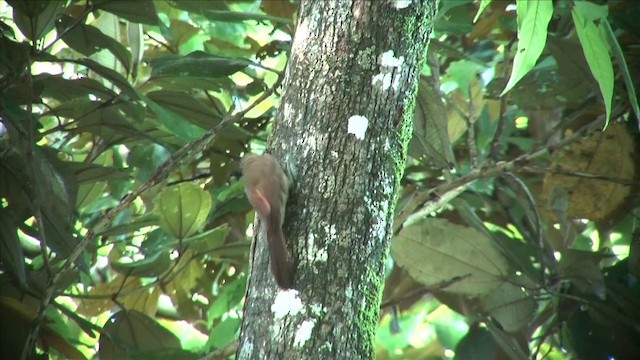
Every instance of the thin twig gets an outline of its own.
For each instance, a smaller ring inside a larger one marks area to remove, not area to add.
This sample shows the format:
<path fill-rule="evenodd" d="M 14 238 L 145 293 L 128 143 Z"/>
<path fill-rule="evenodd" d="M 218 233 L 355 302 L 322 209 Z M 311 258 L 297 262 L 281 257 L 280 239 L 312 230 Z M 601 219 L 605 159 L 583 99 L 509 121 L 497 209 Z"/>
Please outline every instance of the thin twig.
<path fill-rule="evenodd" d="M 500 102 L 499 117 L 497 125 L 491 142 L 489 155 L 494 161 L 498 161 L 500 154 L 500 139 L 503 133 L 506 119 L 505 114 L 508 103 L 508 99 L 510 95 L 510 92 L 501 97 Z M 505 64 L 503 77 L 507 79 L 511 70 L 511 67 L 507 66 L 509 64 L 510 60 L 509 56 L 511 48 L 515 41 L 514 38 L 508 45 L 504 52 L 504 56 L 503 63 Z"/>
<path fill-rule="evenodd" d="M 634 180 L 630 178 L 627 179 L 604 175 L 594 174 L 570 170 L 556 169 L 545 167 L 529 166 L 525 166 L 518 170 L 522 172 L 541 174 L 550 173 L 550 174 L 559 175 L 570 177 L 575 177 L 582 178 L 590 180 L 596 180 L 605 181 L 622 185 L 629 186 L 636 186 L 640 185 L 640 182 Z"/>
<path fill-rule="evenodd" d="M 468 89 L 469 93 L 468 106 L 468 115 L 464 117 L 467 127 L 467 144 L 469 153 L 470 167 L 472 169 L 478 169 L 478 150 L 476 145 L 475 134 L 475 125 L 476 121 L 475 112 L 475 105 L 473 99 L 472 87 L 470 82 Z"/>

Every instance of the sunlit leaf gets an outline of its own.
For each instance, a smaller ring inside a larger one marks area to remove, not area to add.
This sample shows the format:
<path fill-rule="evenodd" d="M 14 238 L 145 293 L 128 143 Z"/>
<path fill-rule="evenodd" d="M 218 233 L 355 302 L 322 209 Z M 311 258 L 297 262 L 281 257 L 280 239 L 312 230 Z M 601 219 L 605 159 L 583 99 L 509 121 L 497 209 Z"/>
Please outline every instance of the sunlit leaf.
<path fill-rule="evenodd" d="M 453 224 L 441 219 L 427 219 L 404 228 L 394 239 L 391 246 L 391 253 L 395 261 L 402 267 L 406 269 L 413 278 L 428 287 L 434 287 L 449 281 L 451 285 L 447 286 L 444 291 L 476 296 L 489 293 L 501 285 L 508 270 L 508 265 L 503 256 L 491 240 L 481 233 L 471 228 Z"/>
<path fill-rule="evenodd" d="M 503 95 L 514 87 L 535 65 L 545 46 L 547 38 L 547 28 L 553 14 L 553 3 L 550 1 L 537 1 L 519 0 L 517 3 L 518 25 L 518 44 L 512 70 L 511 76 L 502 94 Z"/>
<path fill-rule="evenodd" d="M 159 195 L 156 201 L 156 213 L 158 214 L 160 223 L 164 230 L 179 239 L 183 239 L 192 235 L 201 230 L 212 206 L 212 202 L 211 195 L 196 185 L 191 183 L 182 183 L 178 185 L 169 187 Z"/>
<path fill-rule="evenodd" d="M 126 262 L 118 261 L 112 261 L 110 265 L 116 271 L 127 276 L 148 277 L 155 277 L 159 276 L 167 270 L 172 262 L 171 262 L 168 250 L 159 251 L 144 258 L 143 260 L 139 260 Z"/>
<path fill-rule="evenodd" d="M 605 106 L 606 114 L 606 125 L 610 120 L 613 97 L 614 79 L 613 67 L 606 38 L 606 31 L 603 25 L 598 25 L 590 18 L 594 14 L 589 10 L 594 8 L 585 4 L 588 2 L 578 1 L 572 10 L 572 14 L 577 33 L 583 48 L 584 54 L 593 75 L 598 83 Z"/>
<path fill-rule="evenodd" d="M 58 33 L 63 35 L 60 37 L 72 48 L 77 51 L 86 56 L 92 55 L 103 49 L 109 50 L 120 62 L 128 71 L 131 66 L 131 53 L 119 42 L 115 39 L 103 33 L 96 27 L 82 23 L 77 23 L 76 19 L 74 19 L 68 16 L 64 16 L 58 23 Z"/>

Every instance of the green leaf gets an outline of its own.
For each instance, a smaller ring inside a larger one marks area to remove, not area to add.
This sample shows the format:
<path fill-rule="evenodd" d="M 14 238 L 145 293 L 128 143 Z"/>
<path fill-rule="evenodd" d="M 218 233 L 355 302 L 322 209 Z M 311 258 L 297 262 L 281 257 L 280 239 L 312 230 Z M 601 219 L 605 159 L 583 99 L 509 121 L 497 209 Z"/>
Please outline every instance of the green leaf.
<path fill-rule="evenodd" d="M 158 217 L 154 214 L 150 214 L 141 217 L 133 221 L 129 221 L 123 224 L 114 226 L 106 229 L 96 235 L 108 237 L 129 234 L 142 228 L 145 227 L 158 225 Z"/>
<path fill-rule="evenodd" d="M 65 59 L 63 60 L 49 54 L 43 54 L 36 57 L 36 61 L 63 63 L 69 62 L 82 65 L 93 71 L 98 75 L 107 80 L 120 89 L 121 93 L 126 95 L 135 100 L 139 99 L 138 93 L 121 74 L 98 63 L 90 59 L 85 59 L 75 60 Z"/>
<path fill-rule="evenodd" d="M 230 230 L 228 224 L 225 224 L 193 236 L 186 238 L 181 242 L 185 245 L 190 245 L 190 249 L 196 252 L 203 252 L 211 253 L 211 250 L 217 250 L 225 247 L 223 245 L 229 234 Z M 177 243 L 169 243 L 174 247 L 178 245 Z M 245 245 L 241 242 L 233 244 L 237 245 Z"/>
<path fill-rule="evenodd" d="M 603 275 L 600 269 L 599 264 L 601 261 L 609 256 L 605 254 L 588 251 L 575 250 L 571 249 L 567 249 L 562 252 L 562 256 L 558 268 L 558 274 L 563 277 L 568 279 L 581 291 L 593 294 L 597 296 L 601 299 L 605 299 L 606 295 L 606 289 Z"/>
<path fill-rule="evenodd" d="M 114 270 L 126 276 L 149 277 L 157 277 L 163 274 L 169 268 L 172 263 L 168 250 L 163 250 L 147 256 L 142 260 L 128 262 L 116 261 L 112 261 L 110 265 Z"/>
<path fill-rule="evenodd" d="M 225 77 L 233 74 L 245 68 L 251 63 L 247 60 L 230 58 L 212 55 L 201 51 L 196 51 L 184 56 L 170 55 L 156 58 L 151 61 L 152 69 L 152 77 L 169 76 L 176 76 L 190 78 L 203 78 L 201 77 L 214 78 Z"/>
<path fill-rule="evenodd" d="M 176 186 L 171 186 L 161 193 L 155 202 L 155 212 L 158 214 L 161 227 L 170 234 L 179 239 L 184 239 L 200 231 L 206 220 L 212 205 L 211 195 L 207 192 L 196 185 L 191 183 L 182 183 Z"/>
<path fill-rule="evenodd" d="M 41 84 L 43 88 L 42 96 L 46 97 L 50 97 L 59 101 L 63 102 L 78 98 L 82 98 L 89 99 L 89 95 L 93 95 L 99 99 L 106 100 L 116 97 L 118 95 L 112 90 L 107 88 L 99 82 L 91 78 L 71 79 L 65 79 L 58 75 L 43 74 L 34 77 L 34 84 Z"/>
<path fill-rule="evenodd" d="M 242 322 L 240 318 L 227 317 L 227 318 L 212 328 L 207 344 L 213 348 L 220 349 L 224 347 L 232 341 L 237 338 L 239 332 L 240 326 Z"/>
<path fill-rule="evenodd" d="M 640 108 L 636 94 L 634 83 L 622 50 L 616 36 L 607 20 L 603 18 L 602 23 L 606 32 L 608 41 L 614 55 L 621 70 L 627 91 L 629 100 L 638 122 L 638 128 L 640 131 Z"/>
<path fill-rule="evenodd" d="M 533 319 L 537 305 L 536 301 L 533 296 L 526 293 L 521 287 L 505 282 L 496 290 L 488 294 L 482 298 L 483 308 L 486 312 L 499 322 L 503 329 L 508 332 L 516 332 L 528 324 Z"/>
<path fill-rule="evenodd" d="M 136 168 L 136 178 L 141 181 L 147 181 L 149 178 L 161 164 L 168 160 L 171 155 L 169 151 L 163 146 L 156 144 L 140 144 L 132 146 L 131 150 L 127 158 L 129 165 Z"/>
<path fill-rule="evenodd" d="M 609 49 L 606 38 L 606 30 L 602 25 L 598 25 L 588 18 L 589 13 L 585 14 L 585 10 L 590 8 L 578 5 L 583 2 L 576 2 L 576 6 L 572 10 L 572 15 L 577 33 L 586 59 L 592 74 L 598 83 L 605 106 L 606 112 L 606 117 L 605 128 L 610 120 L 613 97 L 614 79 L 613 67 L 611 59 L 609 55 Z"/>
<path fill-rule="evenodd" d="M 16 277 L 23 286 L 26 286 L 26 275 L 24 259 L 24 251 L 17 235 L 17 224 L 14 223 L 10 213 L 7 209 L 0 208 L 0 258 L 5 265 L 8 271 Z"/>
<path fill-rule="evenodd" d="M 213 21 L 234 22 L 239 22 L 252 20 L 261 22 L 268 21 L 272 22 L 274 24 L 293 24 L 291 19 L 266 15 L 264 14 L 253 12 L 224 11 L 216 10 L 205 10 L 204 14 L 208 19 Z"/>
<path fill-rule="evenodd" d="M 60 0 L 51 0 L 47 1 L 35 0 L 13 0 L 8 2 L 13 8 L 13 19 L 16 25 L 25 36 L 31 41 L 35 41 L 41 38 L 49 32 L 53 28 L 58 15 L 64 12 L 66 1 Z"/>
<path fill-rule="evenodd" d="M 202 14 L 206 9 L 213 10 L 228 10 L 229 8 L 226 2 L 220 1 L 213 1 L 191 0 L 169 0 L 168 3 L 173 7 L 180 9 L 185 10 L 192 13 Z"/>
<path fill-rule="evenodd" d="M 93 204 L 97 199 L 102 198 L 107 191 L 107 183 L 100 181 L 96 181 L 98 182 L 93 182 L 84 184 L 80 184 L 78 188 L 78 195 L 76 201 L 76 209 L 80 210 L 80 212 L 85 212 L 88 210 L 86 208 Z"/>
<path fill-rule="evenodd" d="M 480 65 L 475 62 L 470 61 L 466 60 L 453 61 L 447 70 L 447 74 L 454 80 L 460 90 L 465 96 L 468 100 L 470 97 L 470 85 L 473 80 L 477 79 L 478 73 L 483 69 Z"/>
<path fill-rule="evenodd" d="M 155 113 L 160 124 L 161 124 L 170 132 L 174 134 L 180 139 L 186 142 L 196 139 L 205 133 L 204 130 L 192 124 L 182 116 L 166 109 L 147 96 L 141 94 L 139 95 L 148 107 Z"/>
<path fill-rule="evenodd" d="M 12 74 L 12 75 L 21 74 L 28 63 L 30 57 L 29 55 L 31 48 L 27 42 L 18 42 L 12 41 L 5 37 L 0 43 L 0 76 L 3 77 Z"/>
<path fill-rule="evenodd" d="M 501 95 L 503 95 L 514 87 L 535 65 L 545 47 L 547 36 L 547 28 L 553 14 L 553 3 L 550 1 L 540 1 L 518 0 L 517 3 L 518 27 L 518 42 L 517 51 L 514 60 L 511 76 L 506 86 Z"/>
<path fill-rule="evenodd" d="M 588 21 L 593 21 L 606 19 L 608 15 L 608 5 L 600 5 L 587 1 L 581 0 L 579 1 L 575 1 L 574 6 L 574 10 L 578 12 Z"/>
<path fill-rule="evenodd" d="M 222 120 L 222 114 L 214 111 L 197 100 L 193 96 L 181 91 L 176 91 L 162 90 L 152 92 L 147 94 L 148 97 L 159 105 L 173 113 L 178 114 L 183 118 L 188 120 L 195 125 L 206 130 L 210 129 L 217 125 Z"/>
<path fill-rule="evenodd" d="M 478 10 L 473 20 L 474 23 L 477 22 L 477 21 L 484 10 L 490 5 L 491 1 L 492 0 L 481 0 Z"/>
<path fill-rule="evenodd" d="M 497 346 L 496 342 L 489 331 L 485 327 L 474 326 L 469 331 L 465 337 L 458 343 L 455 349 L 455 360 L 475 360 L 494 359 L 496 354 Z"/>
<path fill-rule="evenodd" d="M 39 209 L 42 221 L 41 225 L 48 245 L 52 249 L 64 257 L 68 256 L 77 245 L 79 239 L 75 235 L 73 225 L 75 218 L 75 206 L 77 194 L 77 182 L 74 174 L 65 163 L 58 158 L 58 153 L 50 148 L 37 148 L 35 152 L 38 156 L 29 164 L 33 177 L 29 180 L 33 183 L 32 198 L 34 215 Z M 75 261 L 83 271 L 88 271 L 88 267 L 82 256 Z"/>
<path fill-rule="evenodd" d="M 239 306 L 240 302 L 245 295 L 247 282 L 247 276 L 242 276 L 226 287 L 224 290 L 209 307 L 207 318 L 209 327 L 213 325 L 214 320 L 218 319 L 228 312 L 235 309 Z"/>
<path fill-rule="evenodd" d="M 117 168 L 108 166 L 103 166 L 95 164 L 90 164 L 74 162 L 69 162 L 68 165 L 71 170 L 75 172 L 78 183 L 91 183 L 99 181 L 105 181 L 117 179 L 125 179 L 130 178 L 128 174 Z"/>
<path fill-rule="evenodd" d="M 417 281 L 429 288 L 437 287 L 443 283 L 452 282 L 443 291 L 473 296 L 477 296 L 491 292 L 505 282 L 505 276 L 508 270 L 508 263 L 491 239 L 475 229 L 454 224 L 442 219 L 428 218 L 404 228 L 393 240 L 391 244 L 391 253 L 395 261 L 402 267 Z"/>
<path fill-rule="evenodd" d="M 114 14 L 128 20 L 136 23 L 140 23 L 152 25 L 159 25 L 159 20 L 155 6 L 152 0 L 95 0 L 93 3 L 97 8 Z"/>
<path fill-rule="evenodd" d="M 99 340 L 99 357 L 105 359 L 124 359 L 139 358 L 138 353 L 150 351 L 173 350 L 181 350 L 180 341 L 175 335 L 145 314 L 135 310 L 123 310 L 118 312 L 109 318 L 105 324 Z"/>
<path fill-rule="evenodd" d="M 82 23 L 75 24 L 76 20 L 68 16 L 63 16 L 61 20 L 57 23 L 58 34 L 62 34 L 62 40 L 73 49 L 86 56 L 90 56 L 103 49 L 109 50 L 120 62 L 128 72 L 131 67 L 131 54 L 126 47 L 115 39 L 105 34 L 96 27 Z"/>

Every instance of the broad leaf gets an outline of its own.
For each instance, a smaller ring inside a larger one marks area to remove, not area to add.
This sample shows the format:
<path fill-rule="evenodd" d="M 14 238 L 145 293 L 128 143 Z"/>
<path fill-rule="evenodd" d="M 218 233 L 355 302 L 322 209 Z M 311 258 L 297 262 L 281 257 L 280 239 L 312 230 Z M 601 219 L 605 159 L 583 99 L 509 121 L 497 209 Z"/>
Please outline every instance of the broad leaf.
<path fill-rule="evenodd" d="M 547 38 L 547 28 L 553 13 L 553 3 L 550 1 L 541 1 L 517 0 L 518 27 L 518 44 L 516 54 L 514 60 L 511 76 L 502 94 L 503 95 L 514 87 L 535 65 L 545 46 Z"/>
<path fill-rule="evenodd" d="M 243 59 L 235 59 L 211 55 L 201 51 L 197 51 L 185 56 L 176 56 L 172 55 L 156 58 L 151 62 L 152 68 L 152 76 L 176 76 L 192 78 L 212 78 L 225 77 L 233 74 L 247 67 L 251 63 Z"/>
<path fill-rule="evenodd" d="M 158 214 L 160 223 L 163 229 L 178 239 L 184 239 L 200 231 L 211 209 L 212 202 L 211 195 L 196 185 L 191 183 L 182 183 L 176 186 L 172 186 L 163 191 L 156 200 L 156 207 L 155 212 Z"/>
<path fill-rule="evenodd" d="M 414 279 L 428 287 L 434 287 L 444 284 L 450 285 L 441 290 L 472 296 L 476 296 L 489 293 L 499 287 L 503 282 L 508 269 L 508 263 L 492 241 L 481 233 L 471 228 L 453 224 L 445 220 L 429 218 L 404 228 L 392 242 L 391 251 L 393 258 L 401 267 L 405 268 Z"/>
<path fill-rule="evenodd" d="M 577 33 L 583 48 L 584 54 L 593 75 L 598 83 L 605 106 L 606 114 L 606 121 L 605 128 L 608 123 L 610 118 L 613 98 L 614 78 L 613 67 L 606 38 L 606 29 L 601 25 L 596 25 L 592 18 L 594 15 L 592 11 L 593 7 L 584 4 L 588 2 L 578 1 L 573 9 L 572 14 Z"/>
<path fill-rule="evenodd" d="M 96 8 L 107 11 L 130 21 L 137 23 L 141 23 L 153 25 L 158 25 L 159 20 L 153 0 L 135 0 L 135 2 L 128 0 L 99 0 L 93 2 Z"/>

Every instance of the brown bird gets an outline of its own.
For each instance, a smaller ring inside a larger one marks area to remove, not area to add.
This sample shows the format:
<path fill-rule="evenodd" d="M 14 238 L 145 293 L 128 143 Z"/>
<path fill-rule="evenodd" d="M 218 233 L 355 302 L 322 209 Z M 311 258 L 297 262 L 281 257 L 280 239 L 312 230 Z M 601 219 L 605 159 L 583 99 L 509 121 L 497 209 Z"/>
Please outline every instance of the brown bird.
<path fill-rule="evenodd" d="M 282 228 L 289 188 L 289 180 L 276 159 L 268 154 L 259 155 L 247 154 L 241 161 L 241 166 L 245 183 L 245 192 L 260 221 L 266 232 L 270 256 L 271 270 L 279 287 L 283 289 L 291 288 L 292 278 L 291 274 L 292 270 L 288 257 L 288 252 Z"/>

